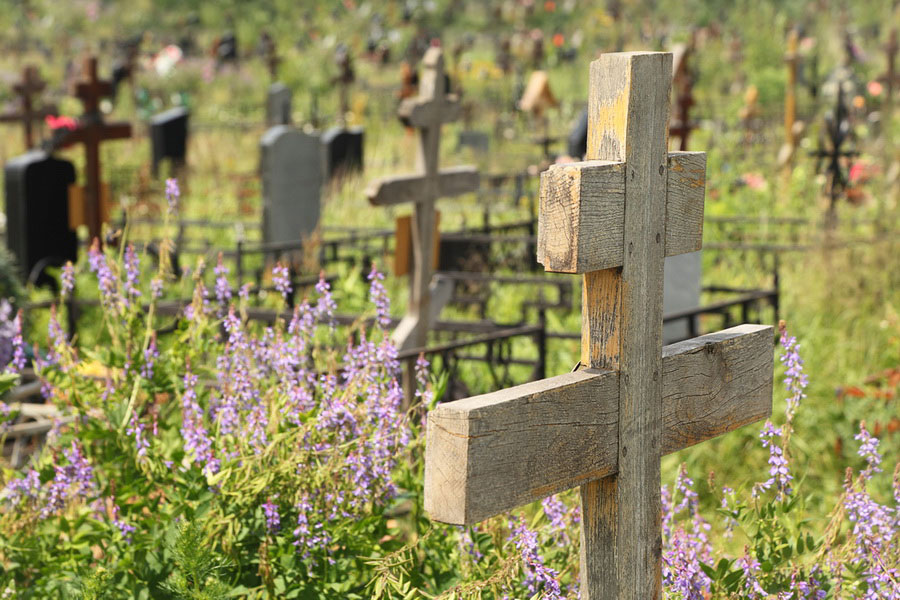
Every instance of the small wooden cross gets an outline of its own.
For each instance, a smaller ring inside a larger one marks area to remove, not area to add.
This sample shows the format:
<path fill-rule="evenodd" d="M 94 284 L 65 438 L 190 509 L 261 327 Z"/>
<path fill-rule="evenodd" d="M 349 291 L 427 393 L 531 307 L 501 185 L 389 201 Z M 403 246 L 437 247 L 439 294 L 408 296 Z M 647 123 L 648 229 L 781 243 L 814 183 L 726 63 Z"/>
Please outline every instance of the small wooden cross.
<path fill-rule="evenodd" d="M 418 174 L 390 177 L 375 181 L 366 192 L 371 203 L 377 207 L 410 202 L 415 203 L 412 233 L 414 268 L 410 283 L 410 296 L 407 312 L 392 337 L 399 350 L 426 346 L 430 301 L 429 286 L 432 280 L 434 243 L 432 238 L 435 226 L 435 202 L 438 198 L 454 196 L 476 191 L 479 184 L 479 172 L 472 166 L 462 166 L 439 170 L 439 157 L 441 125 L 459 119 L 461 108 L 457 97 L 446 93 L 446 82 L 442 49 L 433 46 L 427 51 L 423 60 L 424 69 L 420 81 L 418 97 L 404 99 L 397 112 L 402 122 L 418 129 L 420 141 L 417 156 Z"/>
<path fill-rule="evenodd" d="M 20 100 L 19 110 L 13 110 L 0 114 L 0 122 L 23 122 L 25 147 L 32 148 L 34 144 L 33 130 L 33 123 L 42 121 L 46 116 L 58 114 L 55 106 L 49 105 L 35 108 L 32 96 L 39 94 L 45 89 L 46 83 L 40 76 L 38 70 L 33 66 L 26 66 L 23 71 L 21 81 L 13 85 L 13 90 Z"/>
<path fill-rule="evenodd" d="M 660 456 L 713 438 L 771 415 L 774 331 L 770 326 L 744 325 L 665 347 L 661 346 L 664 257 L 696 250 L 701 246 L 706 157 L 704 153 L 667 152 L 667 122 L 672 69 L 671 53 L 607 53 L 592 63 L 590 71 L 588 161 L 554 166 L 542 174 L 538 258 L 548 271 L 583 274 L 581 370 L 563 375 L 439 406 L 427 416 L 425 507 L 433 519 L 465 526 L 579 485 L 583 518 L 581 536 L 581 595 L 586 600 L 658 600 L 661 596 L 661 531 Z"/>
<path fill-rule="evenodd" d="M 799 31 L 795 28 L 790 31 L 787 42 L 787 51 L 784 58 L 787 69 L 787 83 L 785 93 L 785 114 L 784 118 L 785 136 L 785 146 L 790 149 L 791 156 L 796 145 L 796 141 L 794 133 L 794 125 L 796 118 L 796 88 L 800 58 L 798 51 L 799 39 Z"/>
<path fill-rule="evenodd" d="M 679 149 L 683 151 L 687 150 L 689 137 L 695 125 L 690 121 L 690 110 L 695 103 L 693 92 L 695 76 L 689 65 L 690 56 L 693 50 L 693 42 L 691 45 L 681 44 L 673 49 L 673 85 L 676 96 L 676 114 L 669 126 L 669 135 L 680 138 Z"/>
<path fill-rule="evenodd" d="M 898 42 L 898 32 L 897 28 L 893 28 L 890 33 L 888 41 L 884 48 L 886 56 L 887 68 L 885 73 L 878 78 L 878 81 L 884 84 L 885 88 L 885 105 L 888 111 L 892 111 L 893 97 L 893 93 L 896 85 L 900 84 L 900 75 L 896 71 L 896 58 L 900 45 Z"/>
<path fill-rule="evenodd" d="M 101 233 L 103 215 L 101 195 L 100 143 L 107 140 L 130 138 L 132 133 L 131 125 L 126 122 L 118 122 L 108 123 L 104 121 L 99 107 L 101 98 L 111 96 L 112 86 L 110 82 L 99 79 L 97 73 L 97 58 L 89 57 L 84 65 L 86 78 L 76 83 L 74 94 L 81 100 L 85 113 L 80 117 L 77 128 L 66 132 L 54 142 L 54 147 L 67 146 L 78 143 L 83 143 L 85 150 L 86 186 L 84 197 L 86 221 L 91 238 L 99 237 Z"/>

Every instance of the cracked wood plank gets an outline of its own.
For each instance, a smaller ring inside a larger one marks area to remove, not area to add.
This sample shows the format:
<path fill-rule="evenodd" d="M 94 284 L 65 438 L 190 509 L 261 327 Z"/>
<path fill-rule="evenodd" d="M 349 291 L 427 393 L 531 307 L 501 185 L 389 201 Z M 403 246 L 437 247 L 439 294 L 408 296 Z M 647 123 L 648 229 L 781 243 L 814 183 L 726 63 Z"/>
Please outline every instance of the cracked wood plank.
<path fill-rule="evenodd" d="M 586 369 L 442 405 L 428 414 L 425 477 L 425 507 L 432 519 L 455 524 L 472 524 L 504 511 L 618 472 L 618 373 Z M 665 347 L 662 354 L 662 454 L 671 453 L 768 417 L 771 413 L 774 332 L 771 326 L 744 325 Z"/>

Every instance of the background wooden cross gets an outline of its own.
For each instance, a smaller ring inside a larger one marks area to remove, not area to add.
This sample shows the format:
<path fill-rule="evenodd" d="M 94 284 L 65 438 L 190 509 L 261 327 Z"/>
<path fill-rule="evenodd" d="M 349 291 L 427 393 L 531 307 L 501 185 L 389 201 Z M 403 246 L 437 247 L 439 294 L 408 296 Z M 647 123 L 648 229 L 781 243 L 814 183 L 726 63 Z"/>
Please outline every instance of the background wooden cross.
<path fill-rule="evenodd" d="M 893 108 L 893 93 L 896 85 L 900 85 L 900 75 L 896 71 L 896 58 L 900 45 L 898 42 L 898 32 L 897 28 L 893 28 L 890 32 L 888 41 L 884 48 L 886 56 L 886 72 L 877 79 L 885 85 L 885 103 L 886 111 L 890 114 Z"/>
<path fill-rule="evenodd" d="M 434 520 L 467 525 L 578 485 L 583 513 L 581 552 L 581 594 L 584 599 L 654 600 L 661 597 L 661 530 L 660 457 L 767 417 L 771 412 L 774 331 L 770 326 L 744 325 L 661 348 L 663 257 L 699 249 L 701 241 L 706 158 L 704 153 L 667 152 L 667 120 L 673 59 L 670 53 L 607 53 L 590 66 L 588 161 L 554 166 L 542 174 L 538 257 L 548 271 L 584 274 L 581 370 L 489 394 L 440 405 L 427 416 L 425 507 Z"/>
<path fill-rule="evenodd" d="M 694 49 L 693 39 L 691 44 L 680 44 L 673 49 L 673 86 L 675 90 L 676 104 L 675 118 L 669 125 L 669 135 L 680 139 L 679 149 L 683 151 L 687 150 L 689 137 L 695 125 L 690 121 L 690 111 L 695 103 L 693 92 L 696 75 L 689 63 Z"/>
<path fill-rule="evenodd" d="M 418 173 L 414 175 L 390 177 L 376 181 L 367 191 L 370 202 L 378 206 L 392 205 L 409 202 L 415 203 L 412 233 L 414 267 L 410 282 L 410 296 L 407 312 L 394 334 L 394 340 L 400 350 L 425 346 L 428 327 L 430 298 L 429 289 L 433 273 L 435 210 L 435 199 L 477 191 L 480 173 L 472 166 L 464 166 L 439 170 L 440 133 L 442 124 L 459 119 L 460 111 L 459 99 L 446 93 L 446 79 L 441 48 L 430 48 L 423 59 L 424 71 L 421 77 L 418 97 L 405 99 L 401 104 L 398 113 L 403 122 L 418 129 L 420 141 L 417 156 Z"/>
<path fill-rule="evenodd" d="M 36 107 L 31 96 L 39 94 L 45 89 L 46 83 L 40 76 L 36 66 L 26 66 L 23 71 L 21 81 L 13 85 L 13 90 L 19 98 L 20 107 L 0 114 L 0 122 L 23 122 L 25 147 L 29 149 L 34 146 L 33 123 L 42 121 L 46 116 L 58 114 L 55 106 L 51 105 Z"/>
<path fill-rule="evenodd" d="M 74 94 L 82 101 L 84 113 L 79 120 L 77 128 L 65 132 L 61 137 L 54 141 L 54 147 L 68 146 L 77 143 L 83 144 L 85 149 L 86 185 L 84 196 L 86 224 L 92 238 L 100 236 L 103 218 L 103 210 L 101 196 L 101 179 L 100 144 L 107 140 L 130 138 L 132 132 L 131 125 L 126 122 L 105 123 L 100 110 L 100 99 L 112 95 L 112 86 L 110 82 L 99 79 L 97 73 L 97 58 L 89 57 L 85 64 L 85 78 L 77 83 Z"/>
<path fill-rule="evenodd" d="M 784 59 L 787 69 L 787 82 L 785 90 L 785 112 L 784 116 L 785 142 L 779 153 L 778 160 L 779 164 L 785 167 L 785 174 L 790 172 L 796 146 L 795 124 L 796 118 L 796 88 L 800 61 L 799 48 L 799 30 L 795 28 L 790 31 L 787 42 L 787 49 Z"/>

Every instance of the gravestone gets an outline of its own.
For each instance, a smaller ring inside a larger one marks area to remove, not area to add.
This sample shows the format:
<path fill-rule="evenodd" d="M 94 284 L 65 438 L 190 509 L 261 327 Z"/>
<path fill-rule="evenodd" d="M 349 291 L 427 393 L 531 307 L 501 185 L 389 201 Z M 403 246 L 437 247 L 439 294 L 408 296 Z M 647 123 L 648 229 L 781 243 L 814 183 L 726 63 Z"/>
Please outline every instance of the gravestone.
<path fill-rule="evenodd" d="M 663 307 L 664 315 L 700 307 L 702 264 L 702 251 L 697 251 L 673 256 L 666 257 L 664 265 L 664 280 Z M 663 343 L 667 344 L 686 339 L 690 336 L 690 326 L 687 320 L 680 319 L 663 325 Z"/>
<path fill-rule="evenodd" d="M 585 156 L 587 145 L 588 112 L 585 108 L 580 114 L 567 139 L 567 152 L 569 156 L 577 160 L 581 160 Z"/>
<path fill-rule="evenodd" d="M 662 348 L 663 257 L 697 250 L 701 244 L 706 158 L 702 152 L 667 153 L 667 125 L 672 63 L 671 53 L 606 53 L 591 64 L 587 161 L 555 165 L 541 175 L 538 259 L 548 271 L 583 275 L 581 368 L 567 374 L 438 406 L 427 415 L 424 508 L 433 520 L 467 526 L 577 486 L 581 498 L 580 591 L 583 600 L 661 600 L 662 591 L 661 457 L 771 416 L 773 373 L 773 327 L 743 325 Z"/>
<path fill-rule="evenodd" d="M 458 149 L 465 148 L 470 148 L 476 152 L 481 153 L 487 153 L 489 150 L 489 135 L 485 132 L 474 130 L 466 130 L 458 132 L 457 145 Z"/>
<path fill-rule="evenodd" d="M 4 168 L 7 229 L 7 243 L 10 250 L 16 257 L 22 279 L 27 279 L 33 268 L 46 258 L 47 264 L 58 266 L 68 261 L 77 262 L 77 236 L 70 226 L 68 198 L 69 186 L 76 180 L 75 169 L 71 162 L 53 157 L 42 151 L 35 150 L 9 160 Z"/>
<path fill-rule="evenodd" d="M 173 173 L 185 166 L 187 146 L 189 114 L 187 107 L 175 107 L 152 117 L 149 125 L 152 153 L 152 172 L 155 178 L 159 172 L 159 166 L 164 159 L 169 159 Z"/>
<path fill-rule="evenodd" d="M 319 221 L 321 188 L 323 181 L 323 166 L 322 147 L 318 138 L 285 125 L 278 125 L 269 129 L 261 138 L 261 172 L 263 199 L 263 238 L 265 242 L 295 242 L 306 238 L 316 230 Z"/>
<path fill-rule="evenodd" d="M 290 125 L 292 120 L 292 93 L 291 89 L 281 82 L 275 82 L 269 86 L 266 101 L 266 123 L 269 126 L 282 125 Z"/>
<path fill-rule="evenodd" d="M 343 176 L 351 172 L 358 172 L 363 170 L 364 131 L 362 127 L 355 127 L 347 128 L 336 126 L 326 131 L 322 136 L 322 142 L 324 149 L 327 179 Z"/>

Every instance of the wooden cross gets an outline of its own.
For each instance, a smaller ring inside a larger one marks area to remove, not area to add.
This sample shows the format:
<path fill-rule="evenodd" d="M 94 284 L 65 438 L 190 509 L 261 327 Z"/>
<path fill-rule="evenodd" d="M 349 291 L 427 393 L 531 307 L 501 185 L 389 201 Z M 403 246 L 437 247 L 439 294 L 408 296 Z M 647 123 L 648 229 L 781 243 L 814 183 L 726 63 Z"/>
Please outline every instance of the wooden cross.
<path fill-rule="evenodd" d="M 74 94 L 81 100 L 85 113 L 80 117 L 77 128 L 68 131 L 54 143 L 55 148 L 80 143 L 84 145 L 85 151 L 86 185 L 84 196 L 84 211 L 91 238 L 99 237 L 101 233 L 103 216 L 101 193 L 100 143 L 107 140 L 130 138 L 132 133 L 131 125 L 126 122 L 105 123 L 100 110 L 100 98 L 111 96 L 112 86 L 110 82 L 98 79 L 96 57 L 89 57 L 84 65 L 86 78 L 76 83 Z"/>
<path fill-rule="evenodd" d="M 878 81 L 883 83 L 885 87 L 885 105 L 890 112 L 892 110 L 893 98 L 893 93 L 895 85 L 900 84 L 900 77 L 896 71 L 896 57 L 900 44 L 898 44 L 898 32 L 897 28 L 893 28 L 890 33 L 888 41 L 884 48 L 886 54 L 887 68 L 886 72 L 878 78 Z"/>
<path fill-rule="evenodd" d="M 415 203 L 412 234 L 414 269 L 410 281 L 410 296 L 407 312 L 392 337 L 399 350 L 426 346 L 430 298 L 429 288 L 433 273 L 434 242 L 432 238 L 435 226 L 435 202 L 438 198 L 453 196 L 476 191 L 479 184 L 479 172 L 472 166 L 463 166 L 439 170 L 439 154 L 441 125 L 459 119 L 461 109 L 457 96 L 447 94 L 442 49 L 433 46 L 425 53 L 418 97 L 403 100 L 398 111 L 401 121 L 419 130 L 419 146 L 417 156 L 418 174 L 390 177 L 376 181 L 366 192 L 371 203 L 377 207 L 410 202 Z"/>
<path fill-rule="evenodd" d="M 690 45 L 680 44 L 673 51 L 673 84 L 676 96 L 676 118 L 669 124 L 669 134 L 680 139 L 679 149 L 683 151 L 687 150 L 689 136 L 695 125 L 690 121 L 690 110 L 695 103 L 692 91 L 695 77 L 689 65 L 689 59 L 693 49 L 693 41 Z"/>
<path fill-rule="evenodd" d="M 771 413 L 774 331 L 770 326 L 744 325 L 665 347 L 661 346 L 664 257 L 701 248 L 706 157 L 704 153 L 667 152 L 667 123 L 672 67 L 671 53 L 605 53 L 590 69 L 588 161 L 553 166 L 542 174 L 537 258 L 548 271 L 583 274 L 581 369 L 571 373 L 439 406 L 427 416 L 425 507 L 433 519 L 465 526 L 579 485 L 583 518 L 581 536 L 581 595 L 586 600 L 655 600 L 661 597 L 661 530 L 660 457 L 767 417 Z"/>
<path fill-rule="evenodd" d="M 799 33 L 797 29 L 792 29 L 789 35 L 787 43 L 787 50 L 784 59 L 788 69 L 787 84 L 785 94 L 785 114 L 784 121 L 786 145 L 792 149 L 796 146 L 796 142 L 794 134 L 794 123 L 796 119 L 796 86 L 798 74 L 799 61 L 800 61 L 798 50 L 799 38 Z"/>
<path fill-rule="evenodd" d="M 25 66 L 22 75 L 22 80 L 13 86 L 13 90 L 20 100 L 19 110 L 13 110 L 0 114 L 0 122 L 23 122 L 25 147 L 29 149 L 34 146 L 33 123 L 42 121 L 46 116 L 58 114 L 55 106 L 49 105 L 41 107 L 35 107 L 31 96 L 39 94 L 46 88 L 46 82 L 42 80 L 37 69 L 33 66 Z"/>

